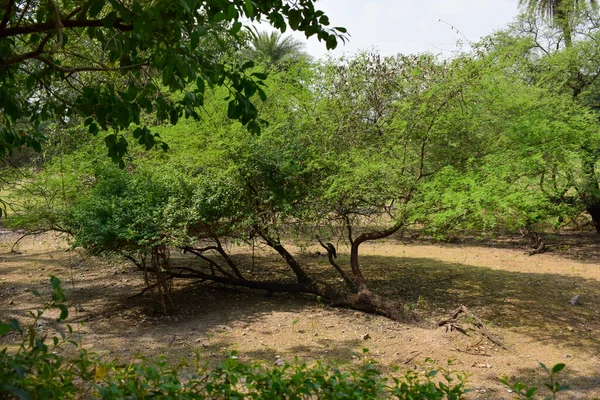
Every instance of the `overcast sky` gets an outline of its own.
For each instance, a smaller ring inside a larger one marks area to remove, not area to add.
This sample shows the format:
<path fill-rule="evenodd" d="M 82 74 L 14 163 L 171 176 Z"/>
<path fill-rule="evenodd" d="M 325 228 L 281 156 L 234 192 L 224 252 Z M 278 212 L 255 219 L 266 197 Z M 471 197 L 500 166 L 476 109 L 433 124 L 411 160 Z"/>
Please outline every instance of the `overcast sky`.
<path fill-rule="evenodd" d="M 349 42 L 344 46 L 340 46 L 336 53 L 343 52 L 353 53 L 359 50 L 377 49 L 382 54 L 386 55 L 428 52 L 449 56 L 456 48 L 456 40 L 469 41 L 477 41 L 480 37 L 502 28 L 518 14 L 518 0 L 320 0 L 315 5 L 329 16 L 331 26 L 342 26 L 347 28 L 351 36 Z M 314 57 L 319 58 L 326 54 L 325 45 L 312 38 L 306 44 L 306 51 Z M 298 33 L 293 36 L 303 38 Z"/>

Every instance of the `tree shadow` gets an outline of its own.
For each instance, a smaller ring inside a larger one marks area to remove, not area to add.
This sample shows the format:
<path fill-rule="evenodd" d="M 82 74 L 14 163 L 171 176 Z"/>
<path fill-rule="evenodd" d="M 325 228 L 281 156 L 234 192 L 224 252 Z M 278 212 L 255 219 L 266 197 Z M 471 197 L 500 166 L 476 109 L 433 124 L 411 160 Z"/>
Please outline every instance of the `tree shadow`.
<path fill-rule="evenodd" d="M 567 359 L 565 368 L 555 375 L 554 382 L 558 382 L 562 386 L 570 387 L 568 389 L 557 394 L 558 398 L 563 398 L 587 400 L 600 398 L 600 375 L 593 376 L 579 373 L 570 366 Z M 509 377 L 509 382 L 513 383 L 519 381 L 524 383 L 529 387 L 538 387 L 537 395 L 546 398 L 551 398 L 551 393 L 545 385 L 550 383 L 549 375 L 540 367 L 536 368 L 519 368 Z M 552 369 L 553 365 L 546 365 L 547 368 Z"/>
<path fill-rule="evenodd" d="M 556 233 L 547 233 L 541 232 L 540 234 L 546 245 L 546 250 L 543 254 L 554 254 L 567 259 L 588 264 L 600 264 L 600 234 L 591 230 L 584 231 L 566 230 Z M 480 238 L 473 236 L 464 236 L 446 241 L 441 241 L 426 237 L 420 237 L 416 231 L 412 234 L 397 235 L 391 238 L 401 244 L 415 244 L 432 245 L 453 248 L 458 248 L 466 246 L 472 247 L 515 250 L 527 254 L 532 250 L 529 238 L 518 234 L 502 234 L 492 238 Z"/>
<path fill-rule="evenodd" d="M 406 258 L 375 256 L 362 257 L 363 267 L 374 291 L 388 297 L 395 298 L 411 303 L 435 316 L 448 314 L 459 305 L 464 305 L 490 325 L 505 328 L 514 328 L 538 340 L 585 348 L 596 352 L 600 351 L 600 319 L 598 313 L 600 309 L 600 281 L 581 277 L 547 273 L 525 273 L 461 264 L 452 264 L 424 258 Z M 580 294 L 583 300 L 581 304 L 572 307 L 570 300 L 575 294 Z"/>
<path fill-rule="evenodd" d="M 600 281 L 572 275 L 544 273 L 525 273 L 458 263 L 448 263 L 430 259 L 361 255 L 362 266 L 373 291 L 393 299 L 398 299 L 428 318 L 435 319 L 445 317 L 460 304 L 465 305 L 492 328 L 507 328 L 549 344 L 584 349 L 586 353 L 600 352 L 600 317 Z M 215 332 L 262 323 L 266 330 L 275 329 L 266 323 L 275 312 L 284 314 L 290 327 L 296 316 L 314 313 L 316 297 L 307 295 L 277 294 L 270 296 L 263 292 L 190 281 L 176 281 L 174 299 L 179 313 L 175 317 L 161 316 L 151 295 L 129 298 L 143 289 L 141 273 L 131 266 L 110 266 L 97 259 L 89 259 L 74 271 L 88 274 L 88 279 L 77 283 L 74 291 L 64 278 L 69 304 L 96 305 L 96 310 L 73 315 L 72 321 L 93 323 L 100 337 L 136 335 L 155 342 L 152 350 L 158 352 L 166 350 L 174 336 L 183 338 L 188 342 L 210 336 Z M 251 252 L 240 251 L 234 255 L 246 271 L 254 270 L 253 277 L 286 278 L 287 267 L 281 264 L 277 256 L 267 255 L 253 256 Z M 308 272 L 319 280 L 342 285 L 325 258 L 302 253 L 297 257 L 307 268 Z M 352 348 L 358 346 L 356 340 L 345 342 L 338 340 L 335 345 L 345 359 L 352 356 Z M 268 345 L 263 349 L 248 349 L 248 357 L 264 353 L 268 360 L 277 346 Z M 25 288 L 47 289 L 49 284 L 40 283 L 35 286 L 26 281 L 14 287 L 17 294 Z M 71 270 L 56 259 L 47 265 L 60 267 L 59 277 L 68 278 Z M 41 263 L 44 257 L 33 255 L 20 255 L 20 262 Z M 574 294 L 582 294 L 582 305 L 571 306 L 569 301 Z M 311 349 L 314 345 L 300 344 L 293 347 L 298 353 Z M 231 340 L 221 341 L 223 345 L 243 341 L 244 337 L 232 336 Z M 3 271 L 14 273 L 21 267 L 9 263 Z M 340 265 L 347 265 L 347 255 L 340 254 Z M 26 313 L 25 307 L 12 307 L 13 312 Z M 269 333 L 261 331 L 252 334 L 268 337 Z M 322 339 L 318 338 L 311 341 L 319 343 Z M 3 310 L 0 320 L 7 314 Z M 208 346 L 214 346 L 209 339 Z"/>

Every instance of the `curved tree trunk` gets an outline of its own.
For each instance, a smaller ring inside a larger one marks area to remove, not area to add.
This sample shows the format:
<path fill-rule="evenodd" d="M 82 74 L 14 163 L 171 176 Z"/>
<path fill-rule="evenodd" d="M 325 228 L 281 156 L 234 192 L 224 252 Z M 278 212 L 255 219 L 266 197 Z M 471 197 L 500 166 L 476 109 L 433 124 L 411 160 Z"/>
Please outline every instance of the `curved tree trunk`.
<path fill-rule="evenodd" d="M 350 229 L 352 278 L 348 277 L 337 264 L 333 263 L 337 270 L 346 282 L 348 288 L 337 287 L 332 285 L 319 283 L 312 279 L 306 272 L 302 266 L 277 238 L 271 237 L 264 232 L 259 232 L 265 243 L 278 253 L 294 273 L 296 278 L 296 282 L 258 281 L 247 279 L 242 275 L 232 259 L 228 256 L 219 242 L 214 246 L 199 248 L 185 247 L 184 250 L 197 255 L 201 259 L 208 263 L 210 270 L 205 272 L 200 269 L 186 266 L 170 266 L 166 264 L 162 267 L 155 265 L 149 268 L 141 268 L 146 272 L 155 273 L 164 270 L 169 279 L 176 278 L 196 279 L 221 283 L 226 285 L 239 286 L 271 292 L 281 292 L 306 293 L 320 296 L 330 302 L 332 306 L 345 307 L 368 313 L 381 315 L 396 320 L 417 319 L 413 314 L 406 310 L 403 303 L 377 295 L 370 290 L 359 264 L 359 246 L 366 241 L 384 238 L 396 232 L 404 225 L 400 222 L 385 230 L 363 233 L 353 240 Z M 208 251 L 216 251 L 225 261 L 227 266 L 223 266 L 202 254 Z M 320 242 L 327 248 L 331 262 L 335 250 Z M 144 267 L 131 256 L 126 256 L 140 268 Z M 232 270 L 233 274 L 226 271 L 227 267 Z"/>
<path fill-rule="evenodd" d="M 588 206 L 586 210 L 590 215 L 592 219 L 592 224 L 595 228 L 598 233 L 600 233 L 600 204 L 596 204 L 594 205 Z"/>
<path fill-rule="evenodd" d="M 351 259 L 350 259 L 353 276 L 360 295 L 360 292 L 369 292 L 368 286 L 360 267 L 358 258 L 359 252 L 359 246 L 366 241 L 381 239 L 391 235 L 399 230 L 403 226 L 403 222 L 399 222 L 386 230 L 380 231 L 363 233 L 351 242 Z"/>

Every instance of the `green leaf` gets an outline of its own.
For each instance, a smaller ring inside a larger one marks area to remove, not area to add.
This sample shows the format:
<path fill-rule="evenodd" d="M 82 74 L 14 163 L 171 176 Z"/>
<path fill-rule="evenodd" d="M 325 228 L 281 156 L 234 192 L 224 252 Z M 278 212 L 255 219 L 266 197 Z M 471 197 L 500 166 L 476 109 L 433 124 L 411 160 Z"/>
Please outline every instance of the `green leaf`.
<path fill-rule="evenodd" d="M 224 21 L 228 18 L 226 14 L 223 12 L 218 12 L 212 17 L 212 21 L 215 23 L 218 23 Z"/>
<path fill-rule="evenodd" d="M 57 290 L 61 288 L 61 283 L 60 279 L 54 276 L 51 276 L 50 279 L 51 286 L 53 290 Z"/>
<path fill-rule="evenodd" d="M 104 7 L 105 3 L 105 1 L 101 0 L 102 1 L 97 1 L 92 4 L 89 9 L 88 15 L 92 18 L 93 18 L 97 17 Z"/>
<path fill-rule="evenodd" d="M 245 12 L 247 17 L 250 18 L 254 16 L 254 9 L 253 2 L 250 0 L 244 0 L 244 6 Z"/>
<path fill-rule="evenodd" d="M 302 20 L 302 14 L 300 10 L 296 9 L 291 9 L 288 14 L 288 18 L 291 29 L 298 30 L 299 27 Z"/>
<path fill-rule="evenodd" d="M 335 49 L 337 46 L 337 40 L 336 36 L 332 35 L 329 35 L 326 40 L 326 48 L 329 50 Z"/>
<path fill-rule="evenodd" d="M 251 76 L 253 76 L 257 78 L 258 79 L 263 80 L 267 79 L 267 75 L 265 73 L 261 73 L 256 72 L 251 74 Z"/>
<path fill-rule="evenodd" d="M 241 30 L 242 26 L 243 26 L 241 22 L 237 21 L 233 23 L 231 28 L 230 29 L 230 33 L 231 35 L 235 35 Z"/>
<path fill-rule="evenodd" d="M 559 372 L 565 368 L 566 364 L 562 363 L 557 363 L 552 369 L 552 373 L 555 374 Z"/>
<path fill-rule="evenodd" d="M 8 324 L 11 330 L 16 331 L 21 331 L 21 329 L 18 321 L 14 319 L 12 319 L 8 321 Z"/>
<path fill-rule="evenodd" d="M 244 70 L 251 68 L 253 68 L 255 65 L 254 61 L 247 61 L 242 65 L 241 69 Z"/>
<path fill-rule="evenodd" d="M 533 397 L 537 391 L 537 387 L 531 387 L 533 388 L 529 388 L 525 394 L 525 397 L 529 399 L 529 398 L 533 398 Z"/>
<path fill-rule="evenodd" d="M 117 14 L 115 11 L 111 11 L 107 16 L 102 19 L 102 23 L 104 27 L 111 27 L 115 25 L 117 21 Z"/>
<path fill-rule="evenodd" d="M 59 304 L 55 306 L 61 310 L 59 317 L 58 316 L 57 321 L 61 321 L 66 319 L 68 317 L 69 311 L 68 313 L 68 308 L 63 304 Z"/>
<path fill-rule="evenodd" d="M 11 330 L 9 325 L 2 322 L 0 322 L 0 336 L 1 336 L 5 335 L 11 331 Z"/>
<path fill-rule="evenodd" d="M 237 102 L 235 100 L 231 100 L 228 104 L 227 116 L 231 119 L 235 119 L 239 117 L 241 115 L 241 111 L 239 106 Z"/>
<path fill-rule="evenodd" d="M 35 344 L 37 348 L 44 352 L 47 352 L 48 348 L 41 340 L 36 338 L 35 340 Z"/>

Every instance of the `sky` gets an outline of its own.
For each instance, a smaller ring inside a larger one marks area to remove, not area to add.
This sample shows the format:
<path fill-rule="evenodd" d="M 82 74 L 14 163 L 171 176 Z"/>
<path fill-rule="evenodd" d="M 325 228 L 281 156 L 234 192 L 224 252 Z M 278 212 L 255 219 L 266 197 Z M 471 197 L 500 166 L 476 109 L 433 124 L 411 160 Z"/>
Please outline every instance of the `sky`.
<path fill-rule="evenodd" d="M 344 26 L 351 36 L 349 41 L 345 46 L 339 45 L 334 54 L 336 56 L 345 53 L 354 53 L 360 50 L 377 49 L 382 55 L 407 54 L 427 52 L 449 57 L 457 49 L 456 43 L 459 39 L 464 43 L 463 50 L 468 50 L 468 42 L 475 42 L 480 38 L 506 26 L 519 13 L 518 0 L 321 0 L 316 3 L 316 7 L 324 11 L 330 20 L 330 26 Z M 323 57 L 327 52 L 324 43 L 312 38 L 306 42 L 306 52 L 316 58 Z M 294 32 L 294 37 L 307 40 L 302 34 Z"/>

